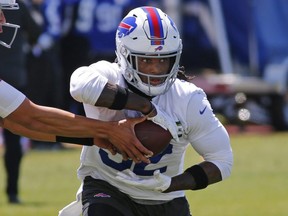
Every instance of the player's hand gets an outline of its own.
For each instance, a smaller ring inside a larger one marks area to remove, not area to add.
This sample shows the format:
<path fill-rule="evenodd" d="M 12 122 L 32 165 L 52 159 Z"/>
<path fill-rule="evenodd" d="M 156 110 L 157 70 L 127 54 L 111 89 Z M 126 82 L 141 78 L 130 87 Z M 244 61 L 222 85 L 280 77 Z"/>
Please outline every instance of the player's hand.
<path fill-rule="evenodd" d="M 109 151 L 113 154 L 113 151 L 116 151 L 122 154 L 124 160 L 131 159 L 136 163 L 144 162 L 146 163 L 150 163 L 149 157 L 153 156 L 153 152 L 144 147 L 141 143 L 136 137 L 134 129 L 135 125 L 145 120 L 146 116 L 138 118 L 132 118 L 126 119 L 116 122 L 111 122 L 111 127 L 109 131 L 107 131 L 108 137 L 104 144 L 102 141 L 102 145 L 106 146 Z M 113 148 L 109 145 L 108 141 L 113 144 Z"/>
<path fill-rule="evenodd" d="M 122 150 L 122 152 L 114 146 L 111 142 L 106 139 L 102 138 L 94 138 L 94 145 L 98 146 L 100 148 L 108 150 L 112 155 L 116 155 L 118 153 L 122 155 L 124 161 L 125 160 L 131 159 L 133 158 L 130 158 L 127 154 L 127 153 Z M 139 163 L 139 159 L 134 159 L 135 161 L 133 162 Z"/>
<path fill-rule="evenodd" d="M 154 171 L 153 177 L 152 177 L 148 179 L 141 179 L 129 169 L 117 173 L 116 178 L 117 179 L 122 182 L 128 185 L 134 186 L 141 189 L 159 191 L 159 192 L 163 192 L 168 189 L 171 183 L 171 178 L 162 174 L 161 174 L 159 170 Z"/>
<path fill-rule="evenodd" d="M 176 141 L 179 141 L 178 133 L 178 129 L 176 124 L 174 120 L 167 114 L 163 111 L 162 111 L 160 107 L 155 104 L 151 102 L 154 109 L 147 115 L 147 119 L 152 121 L 156 124 L 157 124 L 166 130 L 168 129 L 172 136 Z"/>
<path fill-rule="evenodd" d="M 98 146 L 99 148 L 106 149 L 113 155 L 115 155 L 117 152 L 117 150 L 113 144 L 106 139 L 102 138 L 94 138 L 94 145 Z"/>

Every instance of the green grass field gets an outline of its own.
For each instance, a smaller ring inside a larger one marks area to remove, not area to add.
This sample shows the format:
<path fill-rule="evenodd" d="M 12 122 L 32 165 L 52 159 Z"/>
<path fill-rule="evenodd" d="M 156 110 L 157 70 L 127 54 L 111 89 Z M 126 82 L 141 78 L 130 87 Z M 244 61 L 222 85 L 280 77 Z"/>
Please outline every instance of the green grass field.
<path fill-rule="evenodd" d="M 288 149 L 288 133 L 274 133 L 276 134 L 252 135 L 235 135 L 231 136 L 231 140 L 235 158 L 232 176 L 228 179 L 218 184 L 209 186 L 207 189 L 199 191 L 188 191 L 187 194 L 193 216 L 249 216 L 288 216 L 288 209 L 287 205 L 288 201 L 288 161 L 287 157 Z M 29 152 L 24 158 L 21 171 L 20 193 L 23 204 L 18 206 L 7 204 L 6 198 L 4 192 L 4 177 L 3 163 L 1 160 L 0 173 L 1 171 L 0 186 L 0 215 L 3 216 L 49 216 L 58 215 L 58 210 L 74 199 L 76 190 L 78 189 L 79 182 L 76 176 L 76 172 L 79 162 L 80 149 L 73 149 L 65 151 L 48 151 L 44 152 L 34 151 Z M 189 148 L 186 159 L 186 165 L 198 162 L 201 159 Z"/>

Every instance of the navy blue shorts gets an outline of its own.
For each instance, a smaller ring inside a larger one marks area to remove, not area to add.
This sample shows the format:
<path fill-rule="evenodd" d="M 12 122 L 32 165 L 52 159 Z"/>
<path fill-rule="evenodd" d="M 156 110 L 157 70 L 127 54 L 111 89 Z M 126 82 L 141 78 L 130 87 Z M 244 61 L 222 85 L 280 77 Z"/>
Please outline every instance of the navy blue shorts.
<path fill-rule="evenodd" d="M 84 181 L 82 196 L 83 212 L 83 216 L 124 216 L 191 216 L 188 203 L 185 197 L 176 198 L 168 202 L 162 204 L 152 205 L 145 205 L 137 203 L 134 201 L 127 195 L 118 190 L 117 188 L 102 180 L 98 180 L 91 178 L 93 177 L 87 176 Z"/>

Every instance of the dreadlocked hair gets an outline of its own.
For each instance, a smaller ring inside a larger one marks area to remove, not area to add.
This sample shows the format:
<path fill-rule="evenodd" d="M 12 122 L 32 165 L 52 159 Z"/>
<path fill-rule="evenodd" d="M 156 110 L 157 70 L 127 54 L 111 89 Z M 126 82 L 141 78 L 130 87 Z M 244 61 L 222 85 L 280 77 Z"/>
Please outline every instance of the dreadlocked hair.
<path fill-rule="evenodd" d="M 190 81 L 196 77 L 194 76 L 189 76 L 185 74 L 185 67 L 183 66 L 181 66 L 177 69 L 179 69 L 177 74 L 177 78 L 181 80 L 188 81 Z"/>

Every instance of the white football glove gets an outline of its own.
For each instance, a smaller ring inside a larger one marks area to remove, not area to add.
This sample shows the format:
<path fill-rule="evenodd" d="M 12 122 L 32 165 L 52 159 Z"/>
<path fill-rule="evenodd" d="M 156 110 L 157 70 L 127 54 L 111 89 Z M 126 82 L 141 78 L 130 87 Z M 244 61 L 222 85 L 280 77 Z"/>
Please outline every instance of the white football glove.
<path fill-rule="evenodd" d="M 172 136 L 176 141 L 179 141 L 178 133 L 178 129 L 176 124 L 174 120 L 167 114 L 163 111 L 162 111 L 160 107 L 155 104 L 151 102 L 155 109 L 156 109 L 157 113 L 154 117 L 147 117 L 147 120 L 151 120 L 152 121 L 156 124 L 160 126 L 166 130 L 168 129 Z"/>
<path fill-rule="evenodd" d="M 161 174 L 159 170 L 154 171 L 153 175 L 154 176 L 148 179 L 141 179 L 129 169 L 117 173 L 116 178 L 117 179 L 122 182 L 128 185 L 134 186 L 141 189 L 158 191 L 161 192 L 165 191 L 170 186 L 171 182 L 171 178 L 162 174 Z"/>

